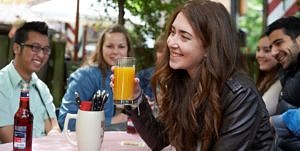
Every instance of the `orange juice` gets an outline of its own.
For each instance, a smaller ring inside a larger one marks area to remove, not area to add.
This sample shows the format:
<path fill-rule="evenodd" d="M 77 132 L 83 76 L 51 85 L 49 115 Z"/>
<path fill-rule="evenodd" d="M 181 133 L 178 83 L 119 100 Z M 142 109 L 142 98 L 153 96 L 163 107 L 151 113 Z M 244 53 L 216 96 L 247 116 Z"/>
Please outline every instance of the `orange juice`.
<path fill-rule="evenodd" d="M 133 98 L 133 90 L 134 88 L 133 83 L 134 85 L 135 68 L 133 67 L 115 67 L 114 72 L 115 79 L 114 80 L 114 92 L 113 96 L 116 104 L 117 102 L 124 100 L 132 100 Z"/>

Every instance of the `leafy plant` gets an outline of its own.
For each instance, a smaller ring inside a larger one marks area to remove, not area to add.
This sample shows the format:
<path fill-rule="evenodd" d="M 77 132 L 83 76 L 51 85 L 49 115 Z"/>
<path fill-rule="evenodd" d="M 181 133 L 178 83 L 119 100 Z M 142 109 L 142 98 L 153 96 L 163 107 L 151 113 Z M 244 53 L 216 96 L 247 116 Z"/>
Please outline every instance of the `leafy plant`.
<path fill-rule="evenodd" d="M 135 44 L 137 48 L 138 47 L 146 47 L 145 42 L 146 37 L 151 37 L 149 38 L 155 39 L 160 35 L 163 29 L 165 22 L 167 18 L 176 7 L 181 4 L 187 0 L 152 0 L 148 1 L 144 0 L 107 0 L 107 6 L 113 7 L 115 8 L 119 8 L 119 14 L 119 18 L 125 14 L 120 13 L 121 12 L 120 8 L 125 8 L 130 11 L 130 13 L 134 16 L 138 16 L 143 21 L 143 25 L 137 24 L 135 24 L 134 21 L 127 19 L 125 20 L 125 24 L 128 23 L 132 25 L 134 30 L 132 32 L 134 36 L 134 39 L 145 40 L 143 41 L 139 41 L 139 43 Z M 122 3 L 125 7 L 121 7 L 117 5 Z"/>
<path fill-rule="evenodd" d="M 261 0 L 250 0 L 252 1 L 247 1 L 247 7 L 248 5 L 247 13 L 245 13 L 245 15 L 240 17 L 238 21 L 239 21 L 239 25 L 238 26 L 245 31 L 246 31 L 247 35 L 246 44 L 246 49 L 244 49 L 244 53 L 255 53 L 257 41 L 259 40 L 259 37 L 262 33 L 263 27 L 262 23 L 263 19 L 262 17 L 263 15 L 263 5 Z"/>

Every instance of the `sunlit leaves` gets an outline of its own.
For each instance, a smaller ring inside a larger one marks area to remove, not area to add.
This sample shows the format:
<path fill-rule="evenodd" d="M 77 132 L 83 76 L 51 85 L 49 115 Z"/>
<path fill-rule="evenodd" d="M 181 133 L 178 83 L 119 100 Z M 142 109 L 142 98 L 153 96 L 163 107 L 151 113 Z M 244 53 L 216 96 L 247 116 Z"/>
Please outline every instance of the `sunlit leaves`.
<path fill-rule="evenodd" d="M 247 32 L 247 42 L 246 46 L 251 53 L 255 53 L 255 48 L 258 41 L 259 37 L 262 33 L 262 24 L 263 8 L 262 4 L 263 5 L 261 0 L 250 0 L 252 1 L 247 1 L 248 8 L 247 11 L 244 16 L 240 17 L 239 20 L 239 27 L 243 29 Z"/>

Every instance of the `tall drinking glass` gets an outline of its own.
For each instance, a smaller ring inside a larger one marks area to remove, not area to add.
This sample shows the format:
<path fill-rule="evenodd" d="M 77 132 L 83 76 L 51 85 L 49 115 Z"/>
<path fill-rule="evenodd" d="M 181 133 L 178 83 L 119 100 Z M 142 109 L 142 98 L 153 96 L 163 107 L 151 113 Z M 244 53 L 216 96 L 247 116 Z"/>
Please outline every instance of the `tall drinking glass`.
<path fill-rule="evenodd" d="M 122 108 L 125 106 L 123 105 L 132 105 L 134 104 L 133 99 L 134 87 L 135 67 L 135 58 L 131 57 L 124 57 L 117 59 L 116 65 L 114 69 L 114 78 L 115 76 L 114 83 L 114 89 L 113 93 L 114 102 L 117 107 Z"/>

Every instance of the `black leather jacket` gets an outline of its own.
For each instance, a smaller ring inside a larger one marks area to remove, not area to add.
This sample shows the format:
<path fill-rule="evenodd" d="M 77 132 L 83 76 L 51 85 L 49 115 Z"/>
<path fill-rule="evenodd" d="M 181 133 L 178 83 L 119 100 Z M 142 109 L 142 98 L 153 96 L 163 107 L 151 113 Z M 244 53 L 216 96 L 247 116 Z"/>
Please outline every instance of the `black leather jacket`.
<path fill-rule="evenodd" d="M 283 75 L 281 79 L 282 88 L 279 99 L 279 102 L 278 102 L 276 114 L 280 114 L 292 108 L 299 108 L 300 106 L 300 91 L 299 93 L 300 87 L 300 55 L 299 53 L 297 63 L 283 72 Z"/>
<path fill-rule="evenodd" d="M 222 96 L 223 104 L 223 112 L 222 110 L 223 122 L 220 131 L 219 139 L 214 141 L 209 150 L 216 151 L 244 151 L 248 150 L 255 151 L 269 151 L 274 149 L 274 137 L 269 122 L 269 116 L 264 103 L 256 88 L 255 84 L 246 76 L 241 74 L 237 74 L 226 82 Z M 164 128 L 163 124 L 158 122 L 153 116 L 151 110 L 147 101 L 143 101 L 136 109 L 130 112 L 135 127 L 142 138 L 151 149 L 156 151 L 160 150 L 169 145 L 167 135 L 163 133 Z"/>

